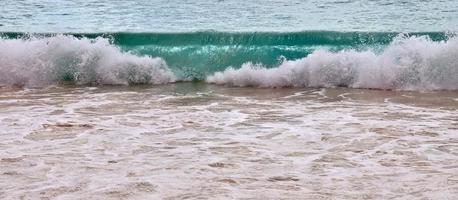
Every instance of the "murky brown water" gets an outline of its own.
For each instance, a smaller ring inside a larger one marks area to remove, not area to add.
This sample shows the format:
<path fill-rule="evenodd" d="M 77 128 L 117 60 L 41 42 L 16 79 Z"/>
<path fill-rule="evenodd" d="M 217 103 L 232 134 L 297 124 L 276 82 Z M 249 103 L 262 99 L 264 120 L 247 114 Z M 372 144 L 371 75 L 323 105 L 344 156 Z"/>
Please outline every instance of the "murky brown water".
<path fill-rule="evenodd" d="M 0 89 L 0 199 L 234 199 L 458 199 L 458 92 L 404 92 L 339 89 L 272 89 L 230 88 L 194 83 L 183 83 L 154 87 L 62 87 L 43 89 Z"/>

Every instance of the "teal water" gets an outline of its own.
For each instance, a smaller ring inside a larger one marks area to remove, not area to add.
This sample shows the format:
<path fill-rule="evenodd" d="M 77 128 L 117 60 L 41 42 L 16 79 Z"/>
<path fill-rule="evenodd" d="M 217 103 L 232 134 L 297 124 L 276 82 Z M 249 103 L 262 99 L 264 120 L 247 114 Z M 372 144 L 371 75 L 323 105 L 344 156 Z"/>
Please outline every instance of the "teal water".
<path fill-rule="evenodd" d="M 238 67 L 247 62 L 258 63 L 270 68 L 278 66 L 285 60 L 294 60 L 302 58 L 319 49 L 324 49 L 335 52 L 347 49 L 360 50 L 381 50 L 401 33 L 391 32 L 341 32 L 319 31 L 308 31 L 304 32 L 287 32 L 283 33 L 273 32 L 247 32 L 243 33 L 217 32 L 166 33 L 130 33 L 126 32 L 118 33 L 66 33 L 77 38 L 87 38 L 94 39 L 100 37 L 109 38 L 111 43 L 126 51 L 139 55 L 145 55 L 163 58 L 171 69 L 181 78 L 204 79 L 206 75 L 223 70 L 228 67 Z M 444 41 L 450 36 L 446 32 L 418 32 L 404 34 L 410 36 L 425 36 L 434 41 Z M 30 34 L 7 32 L 1 35 L 5 38 L 12 39 L 34 37 L 51 37 L 56 34 Z"/>
<path fill-rule="evenodd" d="M 458 0 L 0 0 L 0 199 L 288 199 L 458 199 L 458 30 Z"/>
<path fill-rule="evenodd" d="M 120 54 L 130 58 L 121 61 L 107 70 L 119 79 L 128 79 L 127 83 L 161 83 L 165 80 L 206 80 L 215 73 L 244 67 L 275 69 L 291 61 L 310 60 L 309 56 L 321 51 L 329 52 L 332 56 L 317 57 L 309 63 L 318 63 L 320 71 L 327 71 L 324 79 L 328 80 L 342 69 L 351 68 L 356 71 L 349 80 L 356 80 L 362 70 L 359 65 L 369 68 L 377 65 L 377 71 L 396 71 L 391 84 L 397 85 L 400 80 L 417 86 L 417 82 L 441 89 L 458 89 L 457 79 L 446 77 L 447 87 L 436 81 L 443 78 L 442 73 L 457 75 L 456 62 L 453 57 L 457 56 L 455 32 L 458 24 L 458 2 L 445 0 L 427 1 L 275 1 L 146 1 L 32 1 L 5 1 L 0 10 L 0 34 L 1 40 L 0 53 L 1 65 L 4 78 L 0 77 L 0 84 L 10 84 L 12 77 L 19 77 L 19 84 L 32 78 L 19 73 L 33 66 L 38 71 L 45 71 L 51 82 L 64 80 L 77 81 L 84 77 L 92 82 L 103 83 L 97 71 L 101 56 L 113 61 L 112 56 Z M 152 61 L 138 66 L 144 58 L 161 59 L 160 67 L 173 74 L 173 78 L 157 78 L 153 73 L 157 63 Z M 235 84 L 233 80 L 246 80 L 246 74 L 233 79 L 226 72 L 224 81 L 215 81 L 222 84 L 243 85 L 247 84 Z M 361 64 L 355 59 L 366 54 L 374 54 L 378 64 L 366 61 Z M 348 51 L 356 52 L 357 57 L 341 58 Z M 320 60 L 330 60 L 333 56 L 338 57 L 338 62 L 324 63 Z M 430 77 L 431 65 L 437 65 L 437 73 Z M 433 54 L 427 51 L 439 45 L 441 50 Z M 349 86 L 354 83 L 335 83 L 330 85 Z M 308 84 L 309 78 L 305 77 L 298 85 Z M 149 72 L 138 76 L 144 69 L 146 64 Z M 24 49 L 24 51 L 12 53 L 10 49 Z M 296 86 L 296 80 L 284 86 Z M 258 74 L 244 82 L 259 78 Z M 80 75 L 94 72 L 94 75 Z M 39 55 L 46 52 L 48 56 Z M 263 77 L 270 80 L 274 77 Z M 138 58 L 132 60 L 131 55 Z M 439 65 L 437 59 L 442 60 Z"/>

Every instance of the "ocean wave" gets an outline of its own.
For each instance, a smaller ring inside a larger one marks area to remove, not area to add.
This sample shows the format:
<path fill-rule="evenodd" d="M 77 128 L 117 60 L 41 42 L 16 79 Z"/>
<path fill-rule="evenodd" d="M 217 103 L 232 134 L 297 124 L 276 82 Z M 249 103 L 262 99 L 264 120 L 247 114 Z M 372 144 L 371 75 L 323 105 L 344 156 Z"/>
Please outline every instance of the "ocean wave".
<path fill-rule="evenodd" d="M 126 33 L 127 38 L 118 33 L 112 37 L 96 35 L 89 36 L 77 35 L 3 35 L 0 39 L 0 85 L 16 85 L 30 87 L 38 87 L 54 84 L 96 85 L 162 84 L 178 81 L 199 80 L 205 79 L 209 83 L 245 87 L 339 87 L 408 90 L 458 90 L 458 37 L 446 36 L 444 32 L 438 39 L 427 35 L 402 34 L 392 38 L 390 43 L 381 45 L 366 45 L 361 48 L 360 44 L 346 46 L 332 45 L 293 45 L 295 41 L 313 41 L 312 33 L 299 33 L 295 35 L 265 33 L 257 36 L 250 37 L 241 33 L 210 33 L 189 33 L 193 37 L 197 37 L 196 41 L 206 41 L 199 45 L 183 45 L 187 34 L 154 34 L 144 33 L 150 40 L 135 37 L 142 34 Z M 336 36 L 336 41 L 341 41 L 345 33 L 337 33 L 329 32 L 326 38 L 332 38 L 332 33 Z M 182 38 L 177 44 L 167 43 L 162 45 L 160 40 L 172 41 L 174 37 Z M 130 47 L 129 37 L 140 44 Z M 155 45 L 143 45 L 155 40 Z M 201 34 L 209 36 L 206 40 Z M 217 34 L 222 34 L 218 41 Z M 320 40 L 317 44 L 324 42 Z"/>
<path fill-rule="evenodd" d="M 84 84 L 159 84 L 172 82 L 176 80 L 175 76 L 169 69 L 163 59 L 146 56 L 138 56 L 127 52 L 123 52 L 116 46 L 110 43 L 109 39 L 99 37 L 91 39 L 85 38 L 79 38 L 69 35 L 54 35 L 56 36 L 44 37 L 35 36 L 10 39 L 0 38 L 0 85 L 41 86 L 59 83 Z"/>
<path fill-rule="evenodd" d="M 80 38 L 91 38 L 104 37 L 113 39 L 113 44 L 123 46 L 143 46 L 147 45 L 174 46 L 204 45 L 249 46 L 268 46 L 287 45 L 285 46 L 312 45 L 338 45 L 347 46 L 360 45 L 389 44 L 395 37 L 401 33 L 397 32 L 349 32 L 327 31 L 313 31 L 291 32 L 229 32 L 207 31 L 199 31 L 195 32 L 149 32 L 140 33 L 124 32 L 100 33 L 67 33 L 64 35 L 71 35 Z M 440 41 L 446 39 L 454 33 L 444 32 L 410 32 L 408 33 L 403 33 L 412 36 L 427 36 L 435 41 Z M 20 38 L 30 35 L 30 33 L 14 32 L 2 32 L 0 36 L 11 38 Z M 49 37 L 57 34 L 35 33 L 33 35 L 41 37 Z"/>
<path fill-rule="evenodd" d="M 249 62 L 244 64 L 238 69 L 230 67 L 223 71 L 215 73 L 207 77 L 206 81 L 210 83 L 244 87 L 339 87 L 408 90 L 458 90 L 458 36 L 442 41 L 434 41 L 427 36 L 413 36 L 399 35 L 381 52 L 375 52 L 371 50 L 359 51 L 348 49 L 336 52 L 332 52 L 325 50 L 317 50 L 302 59 L 285 61 L 277 68 L 267 68 L 262 65 Z"/>

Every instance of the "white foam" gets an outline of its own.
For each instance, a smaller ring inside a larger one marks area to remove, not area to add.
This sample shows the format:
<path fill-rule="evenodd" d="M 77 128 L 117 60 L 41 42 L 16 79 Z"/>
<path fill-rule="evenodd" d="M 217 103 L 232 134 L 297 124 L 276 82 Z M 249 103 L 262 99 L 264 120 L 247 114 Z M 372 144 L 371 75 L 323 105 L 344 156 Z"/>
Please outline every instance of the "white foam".
<path fill-rule="evenodd" d="M 240 69 L 229 68 L 222 72 L 218 72 L 208 77 L 206 81 L 212 83 L 243 87 L 247 86 L 262 87 L 335 87 L 339 86 L 357 88 L 391 89 L 408 90 L 458 90 L 458 37 L 451 38 L 447 41 L 434 42 L 427 37 L 407 37 L 400 34 L 382 53 L 377 53 L 371 50 L 364 51 L 348 50 L 337 52 L 332 52 L 325 50 L 318 50 L 304 58 L 298 60 L 286 61 L 276 68 L 266 68 L 260 64 L 246 63 L 242 65 Z"/>
<path fill-rule="evenodd" d="M 124 84 L 135 83 L 158 84 L 172 82 L 176 79 L 163 60 L 159 58 L 154 58 L 146 56 L 137 56 L 127 52 L 121 52 L 120 49 L 110 43 L 108 39 L 104 38 L 89 39 L 85 38 L 80 39 L 72 36 L 56 35 L 58 36 L 40 38 L 34 37 L 27 39 L 0 39 L 0 85 L 13 85 L 40 86 L 52 84 L 63 81 L 68 80 L 76 84 Z"/>

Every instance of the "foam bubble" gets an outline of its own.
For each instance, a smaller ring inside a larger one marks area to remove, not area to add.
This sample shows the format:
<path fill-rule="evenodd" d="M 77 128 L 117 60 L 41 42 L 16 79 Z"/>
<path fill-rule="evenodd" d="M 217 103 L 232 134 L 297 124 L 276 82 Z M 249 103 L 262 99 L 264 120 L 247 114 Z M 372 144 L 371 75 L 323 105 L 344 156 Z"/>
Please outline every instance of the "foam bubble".
<path fill-rule="evenodd" d="M 436 42 L 425 36 L 418 37 L 414 36 L 410 37 L 400 35 L 384 50 L 378 54 L 372 50 L 361 51 L 351 50 L 345 50 L 338 52 L 332 52 L 325 50 L 318 50 L 304 58 L 298 60 L 286 61 L 276 68 L 266 68 L 260 64 L 246 63 L 242 65 L 240 69 L 229 68 L 222 72 L 218 72 L 208 77 L 206 81 L 210 83 L 244 87 L 248 86 L 259 87 L 339 87 L 385 89 L 410 90 L 458 90 L 458 37 L 453 37 L 446 41 Z"/>
<path fill-rule="evenodd" d="M 110 43 L 109 39 L 103 38 L 90 39 L 84 38 L 77 38 L 73 36 L 56 35 L 51 37 L 34 37 L 18 39 L 0 39 L 0 85 L 42 86 L 62 82 L 67 82 L 75 84 L 159 84 L 175 81 L 175 76 L 168 68 L 163 59 L 144 56 L 137 56 L 127 52 L 123 52 L 118 48 Z"/>

